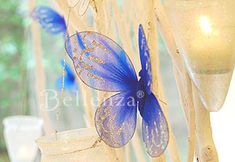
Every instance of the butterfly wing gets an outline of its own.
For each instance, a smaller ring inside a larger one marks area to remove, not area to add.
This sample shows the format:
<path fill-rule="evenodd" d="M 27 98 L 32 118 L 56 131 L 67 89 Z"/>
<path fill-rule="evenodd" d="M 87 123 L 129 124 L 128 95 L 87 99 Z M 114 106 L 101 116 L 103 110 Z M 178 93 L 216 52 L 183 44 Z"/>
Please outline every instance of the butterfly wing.
<path fill-rule="evenodd" d="M 92 32 L 80 32 L 70 37 L 66 42 L 66 49 L 69 55 L 71 55 L 75 68 L 76 72 L 83 82 L 92 88 L 104 91 L 116 92 L 121 91 L 127 91 L 136 88 L 138 83 L 136 74 L 133 66 L 130 60 L 124 51 L 119 45 L 109 38 L 105 36 L 98 33 Z"/>
<path fill-rule="evenodd" d="M 61 61 L 62 66 L 66 65 L 65 66 L 65 71 L 67 75 L 67 76 L 71 81 L 75 81 L 76 78 L 74 73 L 69 64 L 65 63 L 63 62 L 65 61 Z"/>
<path fill-rule="evenodd" d="M 97 131 L 102 140 L 108 145 L 116 148 L 121 147 L 128 143 L 128 142 L 132 137 L 135 131 L 136 125 L 137 109 L 137 105 L 136 100 L 133 96 L 135 95 L 131 92 L 124 92 L 113 96 L 103 102 L 101 105 L 97 110 L 95 116 L 95 122 Z"/>
<path fill-rule="evenodd" d="M 70 58 L 72 59 L 73 55 L 71 44 L 70 37 L 69 38 L 69 34 L 67 31 L 64 35 L 64 39 L 66 43 L 66 51 Z"/>
<path fill-rule="evenodd" d="M 159 104 L 156 98 L 153 94 L 149 94 L 151 95 L 146 96 L 143 108 L 140 111 L 141 115 L 143 118 L 142 126 L 142 130 L 143 140 L 146 146 L 148 152 L 150 156 L 157 157 L 161 155 L 165 150 L 168 144 L 169 138 L 168 124 Z"/>
<path fill-rule="evenodd" d="M 50 8 L 45 6 L 41 6 L 37 7 L 33 10 L 32 15 L 33 19 L 38 22 L 45 31 L 52 34 L 57 34 L 62 32 L 65 33 L 66 31 L 66 24 L 64 18 L 57 13 L 57 12 Z"/>
<path fill-rule="evenodd" d="M 139 75 L 143 79 L 145 87 L 146 92 L 149 94 L 151 94 L 152 80 L 152 76 L 151 72 L 152 72 L 151 68 L 151 64 L 149 50 L 143 27 L 140 24 L 139 29 L 139 47 L 140 57 L 142 68 Z"/>
<path fill-rule="evenodd" d="M 75 81 L 70 80 L 67 76 L 65 76 L 64 81 L 64 87 L 63 84 L 63 77 L 59 77 L 56 81 L 56 87 L 57 89 L 62 90 L 63 87 L 65 90 L 77 90 L 78 88 L 78 87 Z"/>

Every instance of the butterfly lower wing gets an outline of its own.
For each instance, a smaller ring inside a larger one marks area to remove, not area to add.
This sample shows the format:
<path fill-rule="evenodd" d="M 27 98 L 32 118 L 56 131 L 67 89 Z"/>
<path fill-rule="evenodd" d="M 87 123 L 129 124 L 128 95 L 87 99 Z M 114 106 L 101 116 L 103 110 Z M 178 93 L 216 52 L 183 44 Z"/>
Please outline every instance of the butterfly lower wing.
<path fill-rule="evenodd" d="M 70 79 L 66 76 L 65 76 L 63 80 L 63 77 L 59 77 L 56 81 L 56 88 L 60 90 L 64 89 L 65 90 L 75 91 L 78 90 L 78 86 L 76 82 Z"/>
<path fill-rule="evenodd" d="M 136 74 L 133 66 L 130 60 L 124 51 L 119 45 L 109 38 L 105 36 L 95 32 L 79 32 L 69 38 L 66 42 L 66 49 L 70 56 L 72 54 L 72 59 L 77 73 L 81 80 L 89 86 L 95 89 L 106 91 L 114 92 L 123 91 L 127 91 L 135 88 L 138 82 Z"/>
<path fill-rule="evenodd" d="M 148 154 L 153 157 L 157 157 L 159 156 L 164 152 L 167 147 L 169 140 L 169 134 L 167 121 L 156 98 L 153 94 L 149 94 L 145 99 L 144 107 L 141 110 L 141 116 L 143 117 L 142 128 L 143 140 L 146 146 Z"/>
<path fill-rule="evenodd" d="M 76 82 L 76 78 L 73 71 L 70 67 L 69 64 L 63 62 L 65 61 L 63 60 L 62 59 L 61 64 L 65 69 L 64 69 L 65 71 L 64 78 L 62 77 L 58 78 L 56 82 L 56 87 L 61 90 L 62 90 L 63 87 L 66 91 L 67 89 L 69 90 L 77 90 L 78 88 L 78 86 Z"/>
<path fill-rule="evenodd" d="M 76 79 L 76 77 L 74 73 L 69 64 L 63 62 L 65 61 L 63 60 L 62 59 L 61 63 L 64 68 L 68 78 L 71 80 L 75 81 Z"/>
<path fill-rule="evenodd" d="M 136 126 L 137 108 L 136 99 L 132 96 L 134 96 L 134 94 L 130 92 L 126 92 L 124 93 L 120 93 L 111 97 L 103 102 L 101 106 L 97 109 L 95 117 L 95 122 L 97 131 L 102 140 L 108 145 L 116 148 L 121 147 L 128 143 L 128 142 L 132 137 L 135 131 Z"/>
<path fill-rule="evenodd" d="M 40 6 L 38 7 L 37 7 L 33 10 L 32 15 L 33 19 L 38 22 L 43 29 L 47 32 L 53 34 L 57 34 L 62 32 L 62 33 L 66 32 L 66 26 L 64 18 L 57 13 L 57 12 L 50 8 L 45 6 Z"/>
<path fill-rule="evenodd" d="M 140 57 L 142 68 L 140 72 L 140 75 L 144 82 L 146 89 L 147 93 L 150 94 L 151 94 L 152 80 L 152 73 L 151 66 L 150 55 L 148 46 L 145 34 L 142 25 L 140 25 L 139 28 L 139 47 Z"/>

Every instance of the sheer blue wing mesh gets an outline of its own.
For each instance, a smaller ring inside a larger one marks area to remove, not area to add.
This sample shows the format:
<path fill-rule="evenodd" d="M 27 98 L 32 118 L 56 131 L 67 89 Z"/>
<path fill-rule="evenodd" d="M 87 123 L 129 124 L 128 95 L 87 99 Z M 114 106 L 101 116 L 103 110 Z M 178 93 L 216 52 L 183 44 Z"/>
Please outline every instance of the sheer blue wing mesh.
<path fill-rule="evenodd" d="M 53 34 L 57 34 L 63 32 L 63 33 L 66 32 L 66 26 L 64 18 L 57 13 L 57 12 L 50 8 L 45 6 L 40 6 L 38 7 L 37 7 L 33 10 L 32 15 L 33 19 L 38 22 L 43 29 L 47 32 Z"/>
<path fill-rule="evenodd" d="M 141 110 L 141 116 L 143 117 L 142 128 L 143 140 L 146 146 L 148 152 L 150 156 L 157 157 L 161 155 L 165 150 L 168 144 L 169 138 L 168 124 L 159 104 L 156 98 L 153 94 L 151 94 L 146 97 L 145 101 L 144 106 Z"/>
<path fill-rule="evenodd" d="M 66 41 L 66 49 L 72 57 L 76 71 L 81 80 L 89 86 L 95 89 L 106 91 L 118 92 L 119 91 L 126 91 L 135 89 L 138 83 L 136 74 L 133 66 L 130 60 L 124 51 L 119 45 L 109 38 L 105 36 L 98 33 L 92 32 L 80 32 L 70 37 L 70 39 Z"/>
<path fill-rule="evenodd" d="M 74 91 L 78 90 L 78 86 L 76 82 L 72 80 L 67 77 L 65 77 L 64 80 L 64 89 L 67 90 L 73 91 L 74 89 Z M 56 87 L 57 89 L 62 90 L 63 86 L 63 77 L 59 77 L 56 81 Z"/>
<path fill-rule="evenodd" d="M 113 96 L 103 102 L 99 108 L 97 109 L 95 117 L 95 122 L 97 131 L 102 140 L 108 145 L 112 147 L 121 147 L 128 143 L 128 142 L 132 137 L 135 131 L 136 125 L 137 109 L 137 105 L 136 100 L 133 96 L 135 95 L 131 92 L 124 92 Z"/>
<path fill-rule="evenodd" d="M 74 80 L 74 82 L 76 78 L 74 73 L 69 64 L 65 63 L 64 64 L 64 60 L 61 61 L 62 66 L 66 65 L 65 66 L 64 68 L 65 68 L 66 75 L 70 80 Z"/>
<path fill-rule="evenodd" d="M 151 64 L 149 50 L 143 27 L 140 24 L 139 29 L 139 47 L 140 57 L 142 68 L 139 75 L 140 75 L 141 79 L 142 77 L 143 79 L 147 93 L 150 94 L 151 94 L 152 80 L 152 75 Z"/>
<path fill-rule="evenodd" d="M 70 37 L 68 32 L 65 32 L 64 35 L 64 39 L 66 43 L 66 51 L 70 58 L 72 59 L 73 55 L 72 49 L 71 46 Z"/>

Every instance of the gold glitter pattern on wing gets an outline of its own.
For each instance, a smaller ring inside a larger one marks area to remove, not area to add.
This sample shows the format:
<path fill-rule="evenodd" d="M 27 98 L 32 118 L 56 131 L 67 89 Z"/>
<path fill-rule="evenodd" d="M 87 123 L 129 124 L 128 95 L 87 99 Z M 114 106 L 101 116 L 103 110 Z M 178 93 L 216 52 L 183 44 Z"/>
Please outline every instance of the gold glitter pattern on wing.
<path fill-rule="evenodd" d="M 99 133 L 100 137 L 104 140 L 106 144 L 110 145 L 113 147 L 120 147 L 126 144 L 131 138 L 134 132 L 136 124 L 136 116 L 132 118 L 128 116 L 125 116 L 125 121 L 124 119 L 121 123 L 117 124 L 118 118 L 120 114 L 121 116 L 120 109 L 122 112 L 124 108 L 125 110 L 125 107 L 119 107 L 117 106 L 119 101 L 116 101 L 114 96 L 114 100 L 111 106 L 108 100 L 106 100 L 107 104 L 106 106 L 104 102 L 97 110 L 96 115 L 96 127 Z M 130 109 L 136 109 L 135 107 L 131 107 Z M 123 100 L 124 102 L 127 100 Z"/>

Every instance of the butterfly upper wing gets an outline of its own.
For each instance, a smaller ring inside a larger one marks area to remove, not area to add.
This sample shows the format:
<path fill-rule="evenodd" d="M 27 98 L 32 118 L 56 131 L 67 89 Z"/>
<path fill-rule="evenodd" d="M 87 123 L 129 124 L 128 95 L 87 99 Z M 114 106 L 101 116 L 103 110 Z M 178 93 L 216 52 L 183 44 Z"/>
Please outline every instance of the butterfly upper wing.
<path fill-rule="evenodd" d="M 142 128 L 143 140 L 146 146 L 147 150 L 147 152 L 151 155 L 149 156 L 157 157 L 161 155 L 165 150 L 168 144 L 169 138 L 168 124 L 159 104 L 156 98 L 153 94 L 149 94 L 145 99 L 143 107 L 140 111 L 142 118 L 143 116 Z"/>
<path fill-rule="evenodd" d="M 66 43 L 66 51 L 70 58 L 72 59 L 73 55 L 71 44 L 70 37 L 68 32 L 67 31 L 64 35 L 64 39 Z"/>
<path fill-rule="evenodd" d="M 63 33 L 66 32 L 66 24 L 64 18 L 57 13 L 57 12 L 50 8 L 45 6 L 41 6 L 37 7 L 33 10 L 32 15 L 33 19 L 38 22 L 45 31 L 52 34 L 57 34 L 63 32 Z"/>
<path fill-rule="evenodd" d="M 152 80 L 152 74 L 150 57 L 149 50 L 143 27 L 140 24 L 139 29 L 139 47 L 140 57 L 142 68 L 140 72 L 140 75 L 144 82 L 145 86 L 145 90 L 146 90 L 148 94 L 151 94 Z"/>
<path fill-rule="evenodd" d="M 120 91 L 127 91 L 137 87 L 136 86 L 138 83 L 136 74 L 133 66 L 130 60 L 124 51 L 119 45 L 109 38 L 105 36 L 95 32 L 79 32 L 69 38 L 66 42 L 66 49 L 71 56 L 74 63 L 75 69 L 78 75 L 84 83 L 91 87 L 99 90 L 115 92 Z"/>
<path fill-rule="evenodd" d="M 104 101 L 101 105 L 97 110 L 95 116 L 95 122 L 97 131 L 102 140 L 108 145 L 112 147 L 121 147 L 125 145 L 132 137 L 135 131 L 136 125 L 137 109 L 137 105 L 136 100 L 133 93 L 129 91 L 130 92 L 123 92 L 113 96 L 110 98 Z"/>

